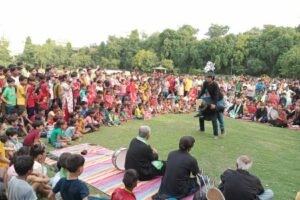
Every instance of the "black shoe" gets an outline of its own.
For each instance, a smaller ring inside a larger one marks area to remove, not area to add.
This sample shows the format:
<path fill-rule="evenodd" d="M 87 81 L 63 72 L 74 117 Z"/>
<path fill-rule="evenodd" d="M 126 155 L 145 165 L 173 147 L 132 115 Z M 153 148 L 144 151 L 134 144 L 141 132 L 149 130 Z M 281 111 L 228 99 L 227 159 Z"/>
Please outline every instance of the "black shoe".
<path fill-rule="evenodd" d="M 203 129 L 199 129 L 200 132 L 205 132 L 205 130 Z"/>

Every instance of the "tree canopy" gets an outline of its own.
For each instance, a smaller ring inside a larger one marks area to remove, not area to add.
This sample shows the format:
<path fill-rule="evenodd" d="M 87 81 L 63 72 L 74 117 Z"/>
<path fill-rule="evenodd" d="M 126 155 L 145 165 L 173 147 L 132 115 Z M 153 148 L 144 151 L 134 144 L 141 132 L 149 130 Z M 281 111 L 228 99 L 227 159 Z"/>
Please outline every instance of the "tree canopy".
<path fill-rule="evenodd" d="M 202 70 L 208 60 L 216 64 L 216 73 L 225 74 L 247 74 L 255 76 L 262 74 L 267 74 L 270 76 L 294 77 L 300 72 L 299 50 L 300 42 L 300 25 L 297 27 L 279 27 L 271 25 L 266 25 L 261 29 L 255 27 L 243 33 L 235 34 L 230 34 L 229 26 L 225 25 L 212 24 L 206 34 L 207 38 L 197 39 L 198 29 L 189 25 L 183 25 L 176 30 L 168 29 L 148 35 L 141 33 L 137 30 L 133 30 L 129 35 L 125 37 L 109 36 L 107 41 L 100 41 L 99 45 L 94 45 L 77 48 L 73 47 L 71 43 L 62 44 L 50 39 L 46 40 L 44 44 L 34 44 L 29 36 L 26 39 L 23 52 L 15 57 L 16 60 L 21 61 L 28 65 L 36 65 L 44 67 L 48 64 L 70 66 L 75 68 L 82 67 L 89 65 L 94 66 L 99 65 L 105 68 L 131 70 L 135 69 L 149 71 L 149 69 L 155 66 L 162 66 L 167 68 L 171 71 L 186 73 L 190 73 Z M 0 41 L 0 64 L 6 66 L 13 61 L 8 49 L 9 45 L 8 41 L 3 38 Z"/>

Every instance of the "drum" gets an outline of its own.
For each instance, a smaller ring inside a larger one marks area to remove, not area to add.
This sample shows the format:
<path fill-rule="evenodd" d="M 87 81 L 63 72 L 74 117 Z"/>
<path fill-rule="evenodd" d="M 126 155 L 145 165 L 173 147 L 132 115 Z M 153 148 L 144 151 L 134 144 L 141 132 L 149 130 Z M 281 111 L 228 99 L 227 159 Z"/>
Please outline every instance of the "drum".
<path fill-rule="evenodd" d="M 275 120 L 278 119 L 279 115 L 278 111 L 274 109 L 273 108 L 270 112 L 270 116 L 271 120 Z"/>
<path fill-rule="evenodd" d="M 112 162 L 116 169 L 117 168 L 119 170 L 124 171 L 125 169 L 125 162 L 127 151 L 129 149 L 125 148 L 121 148 L 117 149 L 114 153 L 112 157 Z"/>

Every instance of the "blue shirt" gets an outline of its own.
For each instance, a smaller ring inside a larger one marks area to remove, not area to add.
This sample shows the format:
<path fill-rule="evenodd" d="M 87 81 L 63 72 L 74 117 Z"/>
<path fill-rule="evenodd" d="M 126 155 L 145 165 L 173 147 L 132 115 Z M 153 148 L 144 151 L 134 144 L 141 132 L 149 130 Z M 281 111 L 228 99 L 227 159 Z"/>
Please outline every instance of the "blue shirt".
<path fill-rule="evenodd" d="M 54 188 L 53 187 L 53 192 L 56 193 L 60 192 L 63 199 L 68 200 L 81 200 L 88 196 L 89 195 L 89 191 L 86 185 L 81 181 L 77 179 L 75 180 L 67 180 L 67 178 L 61 178 Z"/>

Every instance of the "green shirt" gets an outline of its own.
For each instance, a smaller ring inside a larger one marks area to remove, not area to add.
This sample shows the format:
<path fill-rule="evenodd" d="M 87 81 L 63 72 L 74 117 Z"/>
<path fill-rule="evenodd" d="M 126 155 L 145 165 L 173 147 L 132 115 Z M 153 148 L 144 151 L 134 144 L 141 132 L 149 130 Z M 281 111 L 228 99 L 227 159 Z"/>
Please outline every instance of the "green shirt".
<path fill-rule="evenodd" d="M 61 128 L 57 128 L 53 130 L 50 137 L 51 143 L 53 144 L 57 142 L 57 135 L 61 136 L 60 137 L 61 140 L 62 138 L 62 132 Z"/>
<path fill-rule="evenodd" d="M 10 102 L 10 104 L 6 104 L 7 108 L 8 107 L 16 106 L 16 100 L 17 100 L 16 96 L 16 92 L 15 87 L 8 87 L 10 86 L 6 87 L 3 93 L 2 94 L 3 97 L 9 102 Z"/>

